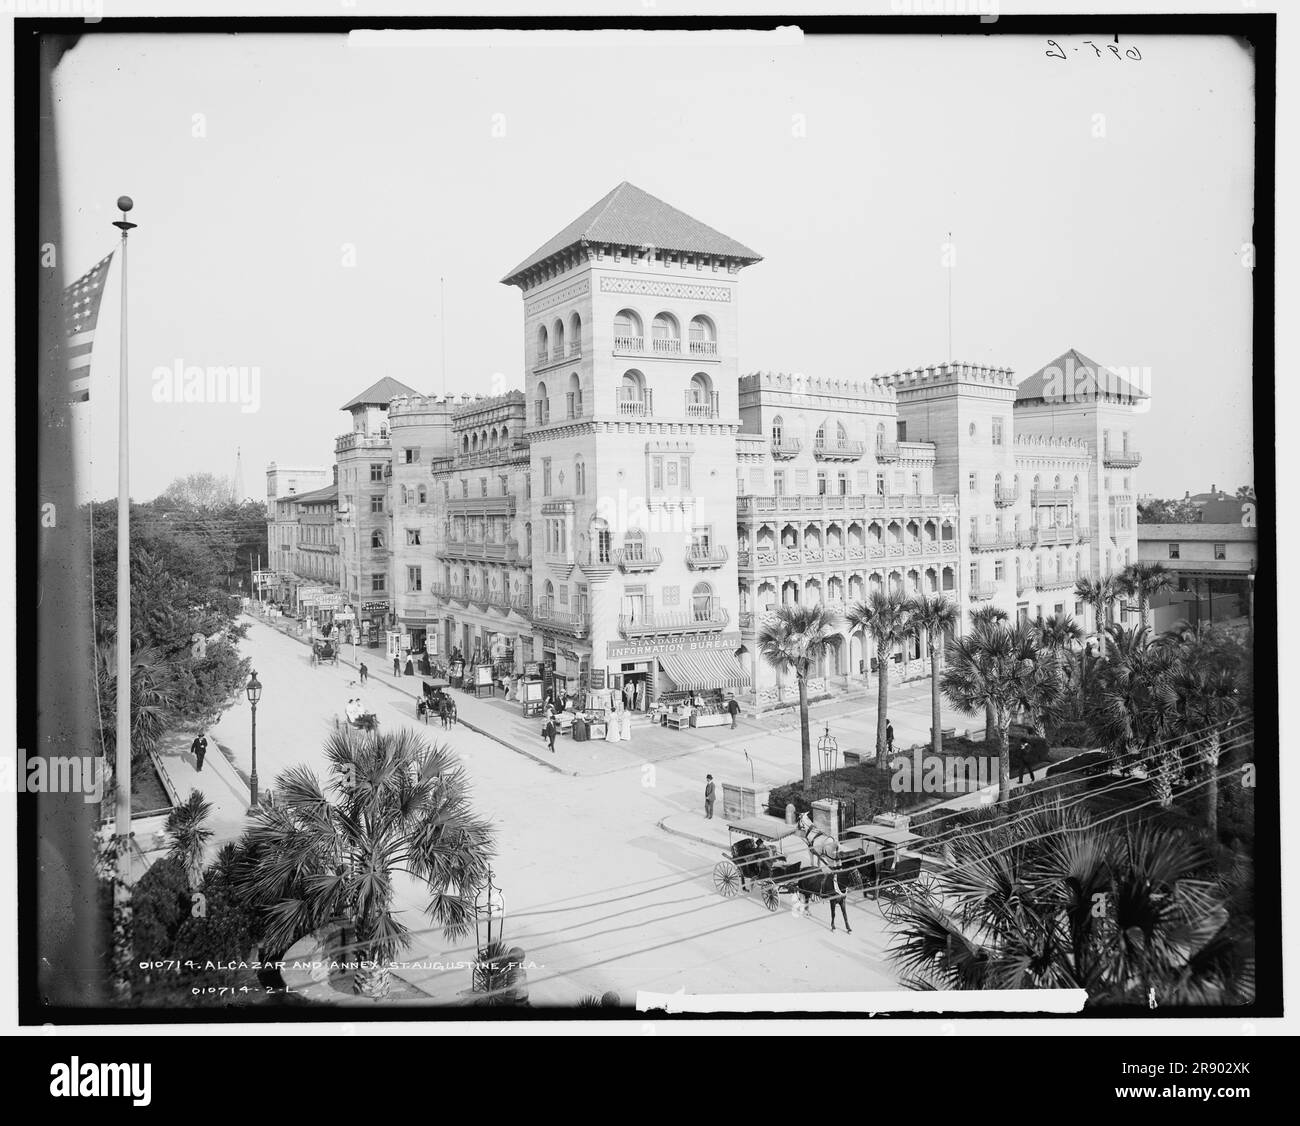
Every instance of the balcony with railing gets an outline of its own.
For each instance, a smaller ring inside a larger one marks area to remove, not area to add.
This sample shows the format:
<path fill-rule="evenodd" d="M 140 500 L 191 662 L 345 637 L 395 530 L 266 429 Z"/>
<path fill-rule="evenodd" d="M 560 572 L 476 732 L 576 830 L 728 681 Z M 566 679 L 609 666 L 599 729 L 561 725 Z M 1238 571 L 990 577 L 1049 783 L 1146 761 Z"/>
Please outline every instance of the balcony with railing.
<path fill-rule="evenodd" d="M 1142 454 L 1134 450 L 1118 450 L 1104 449 L 1102 456 L 1103 465 L 1109 468 L 1134 468 L 1140 465 L 1142 458 Z"/>
<path fill-rule="evenodd" d="M 449 559 L 469 561 L 514 562 L 519 561 L 519 543 L 513 540 L 499 541 L 463 541 L 449 540 L 439 545 L 437 556 Z"/>
<path fill-rule="evenodd" d="M 534 364 L 534 371 L 538 371 L 570 362 L 582 357 L 582 345 L 580 340 L 569 343 L 566 349 L 562 344 L 548 351 L 540 351 L 536 354 Z"/>
<path fill-rule="evenodd" d="M 897 461 L 899 457 L 899 447 L 897 443 L 883 442 L 878 442 L 874 447 L 874 455 L 877 462 Z"/>
<path fill-rule="evenodd" d="M 647 389 L 643 391 L 626 388 L 621 388 L 616 391 L 615 402 L 617 414 L 624 417 L 650 417 L 653 413 L 653 392 Z"/>
<path fill-rule="evenodd" d="M 590 633 L 591 623 L 590 613 L 586 611 L 574 611 L 543 601 L 534 608 L 533 618 L 535 623 L 557 631 L 567 633 L 574 636 L 585 636 Z"/>
<path fill-rule="evenodd" d="M 1014 549 L 1019 546 L 1021 537 L 1018 532 L 1014 531 L 977 532 L 970 535 L 969 546 L 972 551 L 996 551 Z"/>
<path fill-rule="evenodd" d="M 662 562 L 662 551 L 655 547 L 614 549 L 610 554 L 612 562 L 624 573 L 650 572 L 658 568 Z"/>
<path fill-rule="evenodd" d="M 387 430 L 374 435 L 367 434 L 357 431 L 341 435 L 336 438 L 335 451 L 338 454 L 361 449 L 382 450 L 391 455 L 391 445 Z"/>
<path fill-rule="evenodd" d="M 802 452 L 802 443 L 796 439 L 784 439 L 772 439 L 771 450 L 773 459 L 779 461 L 793 460 Z"/>
<path fill-rule="evenodd" d="M 1034 547 L 1068 546 L 1076 542 L 1078 538 L 1078 526 L 1074 523 L 1064 525 L 1048 526 L 1041 526 L 1034 529 Z"/>
<path fill-rule="evenodd" d="M 690 339 L 689 344 L 689 354 L 694 357 L 711 358 L 717 358 L 718 348 L 716 341 L 700 339 Z"/>
<path fill-rule="evenodd" d="M 845 441 L 826 441 L 815 443 L 813 452 L 815 460 L 824 461 L 858 461 L 863 455 L 867 447 L 864 442 L 843 440 Z"/>
<path fill-rule="evenodd" d="M 986 580 L 970 584 L 968 592 L 971 601 L 987 600 L 993 598 L 997 591 L 997 582 Z"/>
<path fill-rule="evenodd" d="M 1072 490 L 1068 489 L 1044 488 L 1040 487 L 1030 489 L 1030 502 L 1032 506 L 1057 506 L 1070 504 L 1074 499 L 1074 494 Z"/>
<path fill-rule="evenodd" d="M 956 494 L 830 494 L 746 495 L 737 497 L 737 516 L 752 519 L 805 515 L 826 518 L 845 516 L 897 515 L 902 517 L 939 515 L 956 516 L 958 510 Z"/>
<path fill-rule="evenodd" d="M 1006 507 L 1014 504 L 1020 499 L 1020 488 L 1018 484 L 1010 485 L 996 484 L 994 490 L 994 504 L 999 507 Z"/>
<path fill-rule="evenodd" d="M 688 568 L 692 570 L 708 570 L 721 568 L 726 564 L 729 558 L 729 554 L 725 546 L 693 545 L 687 552 L 685 557 Z"/>
<path fill-rule="evenodd" d="M 509 601 L 510 610 L 530 617 L 533 609 L 533 603 L 530 595 L 524 594 L 512 596 Z"/>
<path fill-rule="evenodd" d="M 707 632 L 718 632 L 726 628 L 730 621 L 729 612 L 724 608 L 712 608 L 701 611 L 664 612 L 648 608 L 639 615 L 620 615 L 618 623 L 619 632 L 626 639 L 650 635 L 667 634 L 689 634 Z"/>
<path fill-rule="evenodd" d="M 685 394 L 685 413 L 688 418 L 705 419 L 715 419 L 719 417 L 719 397 L 717 391 L 704 394 L 688 390 Z"/>
<path fill-rule="evenodd" d="M 615 335 L 613 339 L 613 350 L 615 354 L 626 354 L 639 355 L 644 353 L 644 336 L 625 336 Z"/>
<path fill-rule="evenodd" d="M 667 355 L 672 356 L 681 354 L 681 340 L 673 337 L 654 337 L 652 341 L 652 352 L 656 355 Z"/>
<path fill-rule="evenodd" d="M 445 502 L 446 514 L 452 517 L 483 517 L 494 516 L 511 518 L 515 516 L 517 504 L 516 496 L 511 495 L 494 495 L 473 497 L 451 497 Z"/>
<path fill-rule="evenodd" d="M 1043 576 L 1037 580 L 1037 587 L 1043 590 L 1065 588 L 1073 588 L 1080 576 L 1078 572 L 1072 569 L 1065 569 L 1058 573 Z"/>

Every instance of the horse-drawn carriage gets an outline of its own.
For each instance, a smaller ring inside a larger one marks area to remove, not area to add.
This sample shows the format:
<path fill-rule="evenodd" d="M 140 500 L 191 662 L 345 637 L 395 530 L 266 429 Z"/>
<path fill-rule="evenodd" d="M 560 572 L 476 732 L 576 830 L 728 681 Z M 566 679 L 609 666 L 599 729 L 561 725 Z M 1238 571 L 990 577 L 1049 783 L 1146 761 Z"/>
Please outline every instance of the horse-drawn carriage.
<path fill-rule="evenodd" d="M 798 835 L 796 828 L 770 818 L 752 818 L 728 824 L 730 845 L 722 860 L 713 867 L 713 881 L 715 890 L 724 897 L 730 898 L 740 893 L 756 892 L 764 905 L 771 911 L 778 910 L 780 895 L 794 892 L 793 881 L 802 868 L 802 862 L 786 855 L 785 841 Z"/>
<path fill-rule="evenodd" d="M 422 693 L 416 702 L 417 717 L 427 724 L 430 716 L 442 719 L 444 726 L 454 725 L 456 721 L 456 702 L 448 691 L 448 681 L 442 677 L 422 682 Z"/>
<path fill-rule="evenodd" d="M 379 722 L 375 713 L 364 705 L 359 698 L 348 702 L 344 709 L 344 718 L 349 725 L 360 730 L 368 732 L 374 732 L 378 730 Z"/>
<path fill-rule="evenodd" d="M 925 893 L 918 880 L 923 860 L 917 855 L 903 856 L 903 850 L 916 848 L 923 838 L 889 825 L 853 825 L 840 841 L 815 825 L 806 813 L 792 826 L 773 818 L 754 818 L 728 824 L 731 846 L 713 870 L 714 887 L 724 898 L 754 891 L 769 910 L 776 911 L 782 895 L 797 895 L 799 909 L 823 900 L 830 902 L 832 931 L 835 927 L 835 909 L 838 904 L 847 929 L 846 892 L 857 889 L 880 902 L 882 914 L 889 918 L 897 906 Z M 806 850 L 807 863 L 791 854 L 790 839 L 799 838 Z"/>
<path fill-rule="evenodd" d="M 338 662 L 339 649 L 337 643 L 331 639 L 318 638 L 312 642 L 311 663 L 313 667 L 322 663 L 329 663 L 336 666 Z"/>

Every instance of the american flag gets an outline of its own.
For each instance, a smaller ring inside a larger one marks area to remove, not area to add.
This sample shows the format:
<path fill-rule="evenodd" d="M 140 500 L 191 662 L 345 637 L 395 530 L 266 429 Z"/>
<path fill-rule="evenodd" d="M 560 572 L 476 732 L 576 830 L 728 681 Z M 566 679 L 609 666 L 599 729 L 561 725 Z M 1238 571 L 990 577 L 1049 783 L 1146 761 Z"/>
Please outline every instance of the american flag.
<path fill-rule="evenodd" d="M 101 300 L 112 256 L 111 252 L 88 272 L 64 290 L 65 351 L 70 381 L 70 402 L 86 402 L 89 398 L 89 379 L 92 350 Z"/>

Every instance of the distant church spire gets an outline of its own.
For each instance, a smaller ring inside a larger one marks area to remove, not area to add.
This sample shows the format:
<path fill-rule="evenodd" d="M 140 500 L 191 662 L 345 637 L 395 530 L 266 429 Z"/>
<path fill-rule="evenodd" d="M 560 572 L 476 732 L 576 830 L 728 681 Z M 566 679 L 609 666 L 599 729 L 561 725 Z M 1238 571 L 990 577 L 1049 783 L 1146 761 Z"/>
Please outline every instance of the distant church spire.
<path fill-rule="evenodd" d="M 241 503 L 245 498 L 244 481 L 242 467 L 242 458 L 241 449 L 237 447 L 236 461 L 234 475 L 232 480 L 231 499 L 233 503 Z"/>

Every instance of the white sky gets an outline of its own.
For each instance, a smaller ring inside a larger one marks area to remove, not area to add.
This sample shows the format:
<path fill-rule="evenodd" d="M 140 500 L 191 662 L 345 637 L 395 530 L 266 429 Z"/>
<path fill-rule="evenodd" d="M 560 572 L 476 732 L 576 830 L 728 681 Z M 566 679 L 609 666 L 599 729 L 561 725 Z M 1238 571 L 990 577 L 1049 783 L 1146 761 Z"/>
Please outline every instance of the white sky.
<path fill-rule="evenodd" d="M 1143 61 L 1095 58 L 1083 38 L 1061 40 L 1069 59 L 1048 58 L 1038 37 L 808 38 L 798 45 L 612 41 L 532 36 L 524 46 L 470 39 L 430 46 L 361 46 L 341 36 L 87 36 L 56 69 L 66 278 L 69 283 L 115 245 L 113 201 L 123 192 L 136 198 L 131 246 L 132 495 L 147 499 L 184 472 L 230 473 L 241 446 L 246 492 L 262 496 L 265 463 L 330 465 L 344 401 L 385 374 L 432 393 L 442 389 L 439 277 L 446 277 L 446 388 L 455 394 L 523 385 L 522 300 L 498 278 L 625 178 L 762 253 L 766 260 L 741 274 L 739 367 L 854 378 L 946 359 L 946 275 L 940 245 L 954 232 L 954 357 L 1012 367 L 1021 379 L 1071 346 L 1109 366 L 1151 370 L 1152 410 L 1136 424 L 1140 491 L 1172 496 L 1251 480 L 1250 274 L 1240 263 L 1252 230 L 1253 60 L 1233 41 L 1184 37 L 1136 38 Z M 94 496 L 116 494 L 117 268 L 106 292 L 92 380 Z M 261 408 L 152 402 L 152 371 L 185 363 L 259 367 Z M 343 267 L 344 243 L 356 246 L 356 268 Z M 793 114 L 806 120 L 806 137 L 793 136 Z M 194 137 L 193 114 L 204 114 L 205 137 Z"/>

